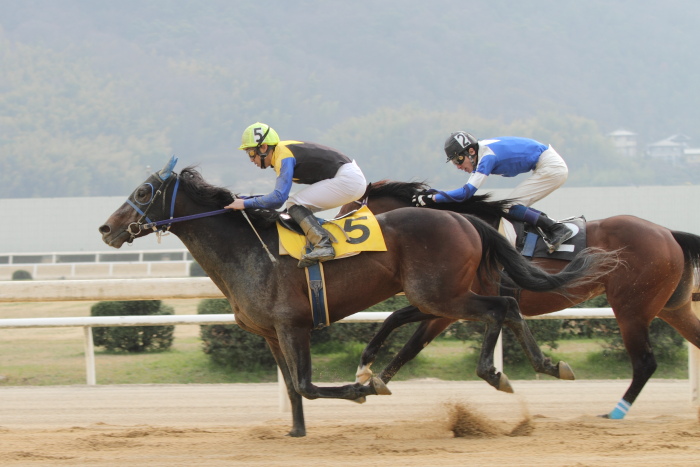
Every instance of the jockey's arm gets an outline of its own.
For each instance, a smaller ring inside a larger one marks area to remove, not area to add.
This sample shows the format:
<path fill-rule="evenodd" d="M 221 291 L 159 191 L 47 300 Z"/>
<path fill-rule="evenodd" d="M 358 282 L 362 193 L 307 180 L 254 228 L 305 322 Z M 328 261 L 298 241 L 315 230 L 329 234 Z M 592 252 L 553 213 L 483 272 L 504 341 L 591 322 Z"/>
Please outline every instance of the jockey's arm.
<path fill-rule="evenodd" d="M 280 170 L 275 183 L 275 188 L 272 192 L 262 196 L 246 199 L 244 205 L 246 209 L 252 208 L 277 209 L 283 205 L 288 198 L 293 181 L 293 174 L 296 160 L 292 157 L 282 159 Z"/>
<path fill-rule="evenodd" d="M 434 201 L 438 203 L 450 202 L 454 201 L 461 202 L 466 200 L 473 196 L 480 186 L 483 184 L 487 177 L 487 175 L 477 172 L 473 172 L 468 181 L 463 187 L 453 190 L 444 193 L 453 199 L 449 199 L 439 192 L 434 196 Z"/>

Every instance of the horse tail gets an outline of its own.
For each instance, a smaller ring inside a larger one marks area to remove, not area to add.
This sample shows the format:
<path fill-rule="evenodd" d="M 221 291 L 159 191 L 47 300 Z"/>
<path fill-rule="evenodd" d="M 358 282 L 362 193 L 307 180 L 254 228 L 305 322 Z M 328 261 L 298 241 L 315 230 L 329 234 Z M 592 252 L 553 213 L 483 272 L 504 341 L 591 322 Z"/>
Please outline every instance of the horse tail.
<path fill-rule="evenodd" d="M 524 289 L 537 292 L 543 292 L 556 291 L 567 296 L 573 296 L 566 289 L 573 289 L 594 283 L 617 267 L 620 262 L 617 250 L 609 252 L 596 248 L 587 248 L 581 251 L 563 270 L 555 274 L 548 273 L 522 256 L 500 233 L 484 221 L 472 216 L 466 216 L 478 232 L 482 241 L 482 261 L 479 271 L 479 279 L 490 278 L 490 282 L 495 282 L 496 277 L 492 271 L 499 271 L 502 278 L 508 278 L 518 286 Z"/>
<path fill-rule="evenodd" d="M 682 249 L 686 264 L 690 264 L 692 268 L 697 270 L 700 269 L 700 236 L 689 233 L 677 231 L 672 231 L 671 234 Z"/>

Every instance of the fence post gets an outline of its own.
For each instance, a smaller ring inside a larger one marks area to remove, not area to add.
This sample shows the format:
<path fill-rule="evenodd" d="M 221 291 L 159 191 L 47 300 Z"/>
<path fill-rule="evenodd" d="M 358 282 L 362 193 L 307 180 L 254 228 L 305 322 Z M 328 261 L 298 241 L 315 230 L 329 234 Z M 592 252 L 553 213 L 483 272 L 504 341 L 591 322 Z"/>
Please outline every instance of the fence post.
<path fill-rule="evenodd" d="M 86 385 L 96 385 L 96 376 L 95 363 L 94 346 L 92 330 L 92 326 L 84 326 L 84 330 L 85 342 L 84 342 L 86 366 Z"/>
<path fill-rule="evenodd" d="M 700 405 L 700 349 L 699 349 L 689 342 L 687 342 L 688 350 L 688 363 L 691 403 L 695 405 Z M 693 293 L 691 306 L 694 314 L 700 318 L 700 293 Z"/>
<path fill-rule="evenodd" d="M 278 385 L 279 401 L 279 408 L 280 412 L 291 412 L 291 404 L 282 373 L 278 365 L 277 370 Z"/>

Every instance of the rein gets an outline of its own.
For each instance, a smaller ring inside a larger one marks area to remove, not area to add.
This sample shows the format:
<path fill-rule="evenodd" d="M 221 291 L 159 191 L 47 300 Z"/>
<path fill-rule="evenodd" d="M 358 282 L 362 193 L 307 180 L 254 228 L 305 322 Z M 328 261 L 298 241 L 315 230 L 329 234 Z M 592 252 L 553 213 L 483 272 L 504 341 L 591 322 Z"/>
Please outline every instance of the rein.
<path fill-rule="evenodd" d="M 150 201 L 144 210 L 138 207 L 136 203 L 127 198 L 127 203 L 138 212 L 141 216 L 137 221 L 130 224 L 127 228 L 130 238 L 127 243 L 131 245 L 136 237 L 141 231 L 151 229 L 156 233 L 159 244 L 163 235 L 168 235 L 171 227 L 173 223 L 218 215 L 232 211 L 229 209 L 223 209 L 174 218 L 174 209 L 180 181 L 180 175 L 173 172 L 175 181 L 176 180 L 171 201 L 169 219 L 157 221 L 151 221 L 147 214 L 153 206 L 158 197 L 162 195 L 162 200 L 163 206 L 162 211 L 165 212 L 165 194 L 173 178 L 169 177 L 162 181 L 161 185 L 153 194 Z M 277 261 L 269 250 L 246 214 L 245 210 L 241 210 L 241 212 L 254 232 L 267 253 L 269 258 L 274 265 Z M 150 184 L 152 192 L 154 186 Z M 146 223 L 142 223 L 145 218 Z"/>
<path fill-rule="evenodd" d="M 145 210 L 141 210 L 131 199 L 127 199 L 127 203 L 138 212 L 142 216 L 139 220 L 130 224 L 127 229 L 131 237 L 128 243 L 131 244 L 137 235 L 143 230 L 151 229 L 157 233 L 159 242 L 162 235 L 167 234 L 173 223 L 222 214 L 231 211 L 227 209 L 223 209 L 175 218 L 174 213 L 175 203 L 179 187 L 180 179 L 179 174 L 175 174 L 175 184 L 171 201 L 169 219 L 157 221 L 153 221 L 148 217 L 148 213 L 155 203 L 158 197 L 162 195 L 163 211 L 165 213 L 165 194 L 173 178 L 170 177 L 162 182 L 160 187 L 155 192 Z"/>
<path fill-rule="evenodd" d="M 218 210 L 212 211 L 196 214 L 175 218 L 173 218 L 171 212 L 171 218 L 166 220 L 158 221 L 142 224 L 142 229 L 154 229 L 163 225 L 168 225 L 167 229 L 169 229 L 171 224 L 173 223 L 217 215 L 222 214 L 228 212 L 233 212 L 229 209 L 222 209 Z"/>

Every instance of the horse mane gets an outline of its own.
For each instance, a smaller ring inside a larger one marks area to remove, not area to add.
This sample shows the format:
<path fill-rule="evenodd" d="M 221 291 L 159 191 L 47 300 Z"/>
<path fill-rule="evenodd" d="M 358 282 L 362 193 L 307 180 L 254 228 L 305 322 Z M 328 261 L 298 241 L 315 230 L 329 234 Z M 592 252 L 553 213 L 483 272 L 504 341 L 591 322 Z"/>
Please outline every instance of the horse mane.
<path fill-rule="evenodd" d="M 492 194 L 488 193 L 483 195 L 475 195 L 465 201 L 459 202 L 449 202 L 437 204 L 432 208 L 474 215 L 485 219 L 492 218 L 502 218 L 507 212 L 508 208 L 513 202 L 509 200 L 491 200 Z M 414 195 L 437 191 L 424 182 L 407 182 L 391 181 L 386 179 L 376 182 L 370 183 L 364 197 L 392 197 L 411 204 Z"/>
<path fill-rule="evenodd" d="M 234 195 L 227 189 L 212 185 L 205 180 L 195 166 L 188 166 L 180 172 L 180 186 L 185 192 L 195 203 L 220 209 L 234 201 Z"/>
<path fill-rule="evenodd" d="M 382 197 L 389 197 L 398 199 L 410 203 L 414 194 L 423 193 L 431 188 L 424 182 L 406 182 L 392 181 L 384 179 L 377 182 L 373 182 L 369 184 L 365 193 L 364 197 L 371 197 L 375 198 Z"/>
<path fill-rule="evenodd" d="M 195 203 L 203 206 L 210 207 L 214 210 L 218 210 L 233 202 L 235 195 L 229 190 L 225 188 L 212 185 L 205 180 L 195 166 L 188 166 L 180 172 L 180 187 L 191 199 Z M 263 227 L 269 227 L 275 224 L 279 214 L 276 210 L 260 209 L 245 210 L 249 214 L 249 218 L 258 226 Z"/>

